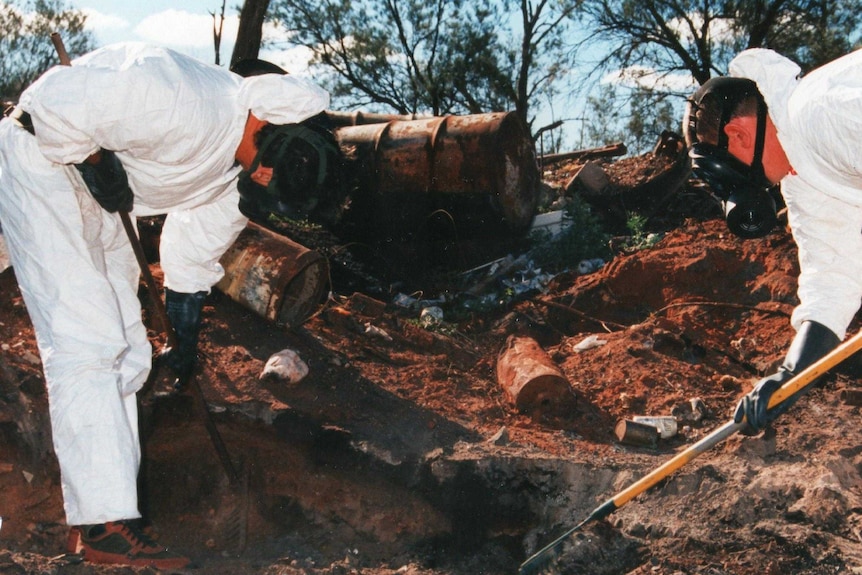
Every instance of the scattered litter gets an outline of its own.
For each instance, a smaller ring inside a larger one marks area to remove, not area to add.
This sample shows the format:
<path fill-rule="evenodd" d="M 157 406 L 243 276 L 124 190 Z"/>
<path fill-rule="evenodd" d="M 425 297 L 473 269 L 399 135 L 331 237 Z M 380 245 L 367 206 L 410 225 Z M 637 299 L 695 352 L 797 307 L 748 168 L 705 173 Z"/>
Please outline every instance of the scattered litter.
<path fill-rule="evenodd" d="M 378 337 L 387 341 L 393 341 L 392 337 L 384 330 L 371 324 L 372 323 L 365 323 L 365 334 L 374 337 Z"/>
<path fill-rule="evenodd" d="M 690 404 L 692 408 L 693 413 L 700 419 L 708 414 L 708 408 L 700 397 L 690 398 Z"/>
<path fill-rule="evenodd" d="M 397 293 L 391 302 L 398 307 L 409 309 L 413 307 L 417 304 L 417 298 L 401 293 Z"/>
<path fill-rule="evenodd" d="M 555 210 L 555 211 L 538 214 L 533 219 L 530 230 L 532 232 L 542 231 L 553 237 L 557 235 L 564 229 L 571 225 L 572 219 L 566 215 L 565 210 Z"/>
<path fill-rule="evenodd" d="M 508 429 L 504 425 L 492 436 L 487 440 L 487 443 L 498 446 L 504 446 L 509 444 L 510 440 Z"/>
<path fill-rule="evenodd" d="M 444 317 L 443 309 L 438 306 L 431 306 L 423 309 L 420 314 L 420 325 L 427 328 L 439 325 L 443 321 Z"/>
<path fill-rule="evenodd" d="M 530 260 L 527 266 L 522 270 L 510 278 L 505 278 L 501 279 L 501 284 L 510 290 L 516 297 L 530 293 L 540 293 L 545 291 L 548 285 L 555 275 L 543 272 L 541 268 L 534 267 L 534 263 Z"/>
<path fill-rule="evenodd" d="M 621 392 L 619 396 L 618 400 L 622 408 L 627 410 L 631 408 L 633 402 L 633 398 L 629 394 L 625 392 Z"/>
<path fill-rule="evenodd" d="M 607 344 L 607 340 L 600 339 L 597 335 L 593 334 L 588 336 L 578 343 L 572 346 L 572 350 L 578 353 L 597 347 Z"/>
<path fill-rule="evenodd" d="M 634 416 L 630 419 L 635 422 L 650 425 L 658 429 L 661 439 L 666 439 L 674 437 L 678 432 L 678 423 L 675 417 L 669 416 Z"/>
<path fill-rule="evenodd" d="M 582 275 L 592 273 L 604 266 L 606 262 L 600 258 L 593 259 L 585 259 L 579 262 L 578 267 L 578 273 Z"/>
<path fill-rule="evenodd" d="M 285 349 L 274 354 L 268 359 L 260 376 L 260 380 L 270 376 L 274 376 L 293 384 L 300 382 L 309 373 L 309 368 L 296 351 L 289 349 Z"/>
<path fill-rule="evenodd" d="M 34 474 L 31 473 L 27 471 L 22 471 L 22 475 L 23 475 L 28 484 L 32 483 L 33 477 L 34 479 Z"/>
<path fill-rule="evenodd" d="M 445 295 L 442 295 L 434 299 L 421 299 L 410 295 L 399 293 L 393 298 L 392 303 L 396 306 L 403 309 L 417 311 L 427 307 L 440 306 L 446 303 L 447 299 Z"/>
<path fill-rule="evenodd" d="M 629 420 L 619 420 L 615 427 L 614 432 L 619 442 L 623 444 L 653 448 L 657 447 L 657 443 L 660 436 L 660 431 L 654 426 Z"/>
<path fill-rule="evenodd" d="M 688 404 L 677 405 L 672 408 L 671 413 L 680 423 L 698 423 L 709 415 L 709 409 L 700 397 L 696 397 L 690 399 Z"/>

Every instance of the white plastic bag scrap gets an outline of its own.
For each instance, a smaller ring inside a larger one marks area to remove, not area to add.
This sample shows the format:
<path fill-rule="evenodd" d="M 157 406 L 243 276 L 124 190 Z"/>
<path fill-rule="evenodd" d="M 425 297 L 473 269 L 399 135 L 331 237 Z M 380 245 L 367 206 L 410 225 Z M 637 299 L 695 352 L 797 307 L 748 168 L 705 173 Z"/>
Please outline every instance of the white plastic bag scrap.
<path fill-rule="evenodd" d="M 260 376 L 260 380 L 272 375 L 273 376 L 285 380 L 291 384 L 295 384 L 299 382 L 308 374 L 309 370 L 308 366 L 300 357 L 298 353 L 290 349 L 285 349 L 274 354 L 268 359 Z"/>
<path fill-rule="evenodd" d="M 578 353 L 597 347 L 607 344 L 607 340 L 601 340 L 596 334 L 588 336 L 578 343 L 572 346 L 573 351 Z"/>

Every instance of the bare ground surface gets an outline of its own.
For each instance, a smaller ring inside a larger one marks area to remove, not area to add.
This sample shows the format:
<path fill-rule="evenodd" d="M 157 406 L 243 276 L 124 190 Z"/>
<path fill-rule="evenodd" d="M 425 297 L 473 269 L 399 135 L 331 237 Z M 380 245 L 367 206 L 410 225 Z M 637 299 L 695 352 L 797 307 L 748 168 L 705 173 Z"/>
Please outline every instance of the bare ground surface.
<path fill-rule="evenodd" d="M 792 337 L 788 316 L 796 303 L 797 254 L 788 230 L 778 229 L 765 239 L 744 241 L 729 235 L 722 221 L 707 217 L 678 221 L 649 249 L 620 253 L 594 274 L 559 273 L 547 289 L 482 313 L 469 314 L 433 332 L 419 325 L 416 312 L 394 306 L 390 294 L 375 292 L 376 306 L 355 289 L 336 286 L 323 308 L 302 327 L 290 330 L 269 323 L 215 291 L 206 304 L 198 379 L 241 481 L 231 485 L 190 393 L 171 393 L 167 379 L 159 376 L 141 397 L 145 451 L 142 487 L 144 510 L 164 543 L 193 557 L 195 574 L 514 574 L 526 557 L 587 517 L 595 508 L 729 420 L 736 400 L 779 364 Z M 862 448 L 859 441 L 860 408 L 842 400 L 842 391 L 858 387 L 859 362 L 851 357 L 760 437 L 732 436 L 602 520 L 588 522 L 570 538 L 548 572 L 619 575 L 749 575 L 862 573 Z M 0 573 L 149 573 L 153 570 L 88 565 L 64 554 L 66 531 L 38 351 L 12 268 L 0 275 Z M 536 339 L 571 384 L 575 400 L 564 408 L 519 412 L 497 380 L 495 365 L 511 335 Z M 614 432 L 617 421 L 633 416 L 674 414 L 680 433 L 646 448 L 621 444 Z M 290 347 L 309 365 L 309 374 L 297 384 L 260 375 L 269 356 Z M 576 346 L 592 335 L 599 345 L 577 352 Z"/>

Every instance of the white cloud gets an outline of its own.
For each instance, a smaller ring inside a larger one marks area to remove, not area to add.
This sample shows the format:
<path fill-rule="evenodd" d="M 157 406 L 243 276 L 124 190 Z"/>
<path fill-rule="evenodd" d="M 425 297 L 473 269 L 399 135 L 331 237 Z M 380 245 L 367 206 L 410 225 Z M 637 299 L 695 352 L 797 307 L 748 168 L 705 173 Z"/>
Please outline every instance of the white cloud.
<path fill-rule="evenodd" d="M 698 13 L 694 13 L 689 15 L 686 19 L 677 18 L 668 21 L 667 24 L 670 29 L 674 30 L 682 42 L 690 44 L 694 43 L 694 34 L 692 29 L 697 30 L 701 35 L 704 22 L 702 15 Z M 714 41 L 731 41 L 736 35 L 733 31 L 732 24 L 734 20 L 726 18 L 714 18 L 709 21 L 708 34 Z"/>
<path fill-rule="evenodd" d="M 653 69 L 640 66 L 634 66 L 606 74 L 601 80 L 601 84 L 615 84 L 630 88 L 637 88 L 656 89 L 670 92 L 685 93 L 691 91 L 697 85 L 691 75 L 658 73 Z"/>
<path fill-rule="evenodd" d="M 130 23 L 125 19 L 121 17 L 113 15 L 108 15 L 93 9 L 85 8 L 81 10 L 86 16 L 86 25 L 87 29 L 91 30 L 97 34 L 107 31 L 112 31 L 125 30 L 130 27 Z"/>
<path fill-rule="evenodd" d="M 212 46 L 213 40 L 214 20 L 211 15 L 192 14 L 187 12 L 170 9 L 146 17 L 135 27 L 134 32 L 143 40 L 163 45 L 174 46 L 205 47 Z M 238 26 L 238 15 L 226 17 L 224 23 L 222 31 L 222 44 L 235 42 Z"/>
<path fill-rule="evenodd" d="M 302 75 L 307 74 L 309 68 L 308 64 L 312 56 L 312 51 L 304 46 L 290 48 L 285 50 L 261 50 L 260 58 L 271 62 L 279 66 L 291 74 Z"/>
<path fill-rule="evenodd" d="M 309 70 L 309 63 L 314 53 L 308 47 L 292 45 L 288 42 L 293 34 L 282 26 L 275 26 L 270 23 L 265 23 L 262 32 L 263 46 L 258 57 L 278 65 L 289 73 L 299 75 L 306 75 Z"/>

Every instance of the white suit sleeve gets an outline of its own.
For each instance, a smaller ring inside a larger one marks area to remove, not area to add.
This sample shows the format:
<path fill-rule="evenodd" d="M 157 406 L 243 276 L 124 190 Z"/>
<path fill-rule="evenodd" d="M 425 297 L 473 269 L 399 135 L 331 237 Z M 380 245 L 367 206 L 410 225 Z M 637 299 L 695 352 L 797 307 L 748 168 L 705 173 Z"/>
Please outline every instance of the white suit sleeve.
<path fill-rule="evenodd" d="M 791 323 L 797 329 L 806 320 L 816 321 L 827 327 L 843 340 L 846 330 L 859 308 L 862 295 L 862 261 L 859 256 L 862 252 L 862 208 L 847 203 L 818 191 L 799 177 L 788 177 L 782 183 L 782 190 L 788 209 L 789 221 L 799 253 L 800 273 L 797 292 L 801 304 L 793 312 Z"/>
<path fill-rule="evenodd" d="M 257 118 L 276 124 L 285 124 L 298 123 L 323 111 L 329 106 L 330 100 L 328 92 L 307 80 L 290 75 L 265 74 L 244 79 L 239 94 L 239 102 Z"/>

